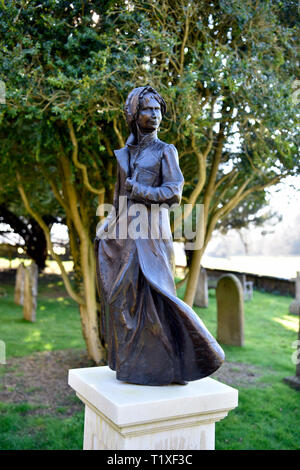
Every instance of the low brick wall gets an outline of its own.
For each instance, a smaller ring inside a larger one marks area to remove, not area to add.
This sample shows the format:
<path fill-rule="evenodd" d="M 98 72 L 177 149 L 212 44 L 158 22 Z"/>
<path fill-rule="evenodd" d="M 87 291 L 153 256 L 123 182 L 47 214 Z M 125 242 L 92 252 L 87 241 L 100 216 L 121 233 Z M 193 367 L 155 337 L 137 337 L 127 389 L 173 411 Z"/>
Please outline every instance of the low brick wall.
<path fill-rule="evenodd" d="M 295 281 L 286 279 L 268 276 L 255 275 L 255 274 L 232 271 L 221 270 L 205 268 L 207 272 L 208 278 L 208 282 L 209 288 L 215 288 L 218 280 L 222 275 L 230 273 L 236 275 L 242 283 L 243 275 L 247 276 L 246 277 L 246 281 L 252 281 L 254 289 L 265 291 L 265 292 L 276 293 L 283 295 L 289 295 L 295 298 Z"/>

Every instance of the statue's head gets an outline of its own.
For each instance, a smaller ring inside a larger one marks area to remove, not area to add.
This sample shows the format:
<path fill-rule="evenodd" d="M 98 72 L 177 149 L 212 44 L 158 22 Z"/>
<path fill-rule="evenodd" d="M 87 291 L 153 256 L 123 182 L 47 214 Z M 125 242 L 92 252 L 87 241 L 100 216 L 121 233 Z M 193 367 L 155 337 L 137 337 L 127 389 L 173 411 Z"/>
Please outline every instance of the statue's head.
<path fill-rule="evenodd" d="M 136 134 L 138 126 L 142 132 L 151 132 L 157 130 L 160 124 L 162 118 L 166 111 L 166 104 L 164 100 L 156 90 L 150 86 L 134 88 L 128 95 L 125 105 L 125 111 L 126 119 L 131 131 Z"/>

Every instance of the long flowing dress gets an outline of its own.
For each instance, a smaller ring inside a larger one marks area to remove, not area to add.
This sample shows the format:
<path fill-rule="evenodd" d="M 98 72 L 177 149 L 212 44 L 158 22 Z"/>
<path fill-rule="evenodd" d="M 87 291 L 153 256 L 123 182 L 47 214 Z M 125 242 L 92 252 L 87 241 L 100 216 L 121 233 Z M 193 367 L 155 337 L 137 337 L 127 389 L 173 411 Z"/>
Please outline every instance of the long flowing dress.
<path fill-rule="evenodd" d="M 101 304 L 102 339 L 107 343 L 109 368 L 116 371 L 117 379 L 131 383 L 149 385 L 160 385 L 195 380 L 209 375 L 219 368 L 224 360 L 224 352 L 192 309 L 177 297 L 174 281 L 174 255 L 168 208 L 161 208 L 161 216 L 154 220 L 150 215 L 151 204 L 164 204 L 168 206 L 180 202 L 184 180 L 179 165 L 176 148 L 159 140 L 155 132 L 144 137 L 137 146 L 133 144 L 133 135 L 128 140 L 125 147 L 115 152 L 118 165 L 117 179 L 114 196 L 116 238 L 103 238 L 103 231 L 109 227 L 109 215 L 96 236 L 95 245 L 97 261 L 97 280 Z M 120 235 L 121 231 L 118 224 L 125 219 L 128 229 L 137 216 L 131 214 L 130 207 L 139 202 L 146 208 L 148 227 L 155 225 L 156 237 L 140 238 Z M 125 186 L 126 177 L 133 177 L 134 182 L 130 196 L 126 203 L 120 206 L 120 196 L 129 196 Z"/>

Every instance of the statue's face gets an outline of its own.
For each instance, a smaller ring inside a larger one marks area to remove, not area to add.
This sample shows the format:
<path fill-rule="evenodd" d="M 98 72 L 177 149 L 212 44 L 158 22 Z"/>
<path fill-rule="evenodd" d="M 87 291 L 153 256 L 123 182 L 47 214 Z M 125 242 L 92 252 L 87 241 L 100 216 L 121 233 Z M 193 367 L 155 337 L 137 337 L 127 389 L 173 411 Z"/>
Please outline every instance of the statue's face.
<path fill-rule="evenodd" d="M 154 98 L 153 94 L 147 93 L 143 98 L 141 104 L 137 120 L 138 125 L 143 132 L 152 132 L 158 129 L 162 118 L 161 109 L 159 102 Z"/>

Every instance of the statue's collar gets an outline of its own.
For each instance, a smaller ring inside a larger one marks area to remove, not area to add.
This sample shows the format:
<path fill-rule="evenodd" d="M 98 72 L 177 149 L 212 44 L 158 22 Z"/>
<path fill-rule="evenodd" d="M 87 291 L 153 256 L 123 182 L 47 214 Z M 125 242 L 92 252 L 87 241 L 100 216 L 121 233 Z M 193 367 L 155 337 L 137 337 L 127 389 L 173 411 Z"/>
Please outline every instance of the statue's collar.
<path fill-rule="evenodd" d="M 126 174 L 130 173 L 129 167 L 129 163 L 130 155 L 131 151 L 140 150 L 146 147 L 158 139 L 156 130 L 154 132 L 147 134 L 140 134 L 139 141 L 137 145 L 135 137 L 132 133 L 127 140 L 125 147 L 114 151 L 116 157 L 120 166 Z"/>
<path fill-rule="evenodd" d="M 139 139 L 138 137 L 139 142 L 137 144 L 136 138 L 133 133 L 131 133 L 127 140 L 126 145 L 127 145 L 129 149 L 143 148 L 147 146 L 154 141 L 157 140 L 157 131 L 153 131 L 153 132 L 145 134 L 139 133 Z"/>

